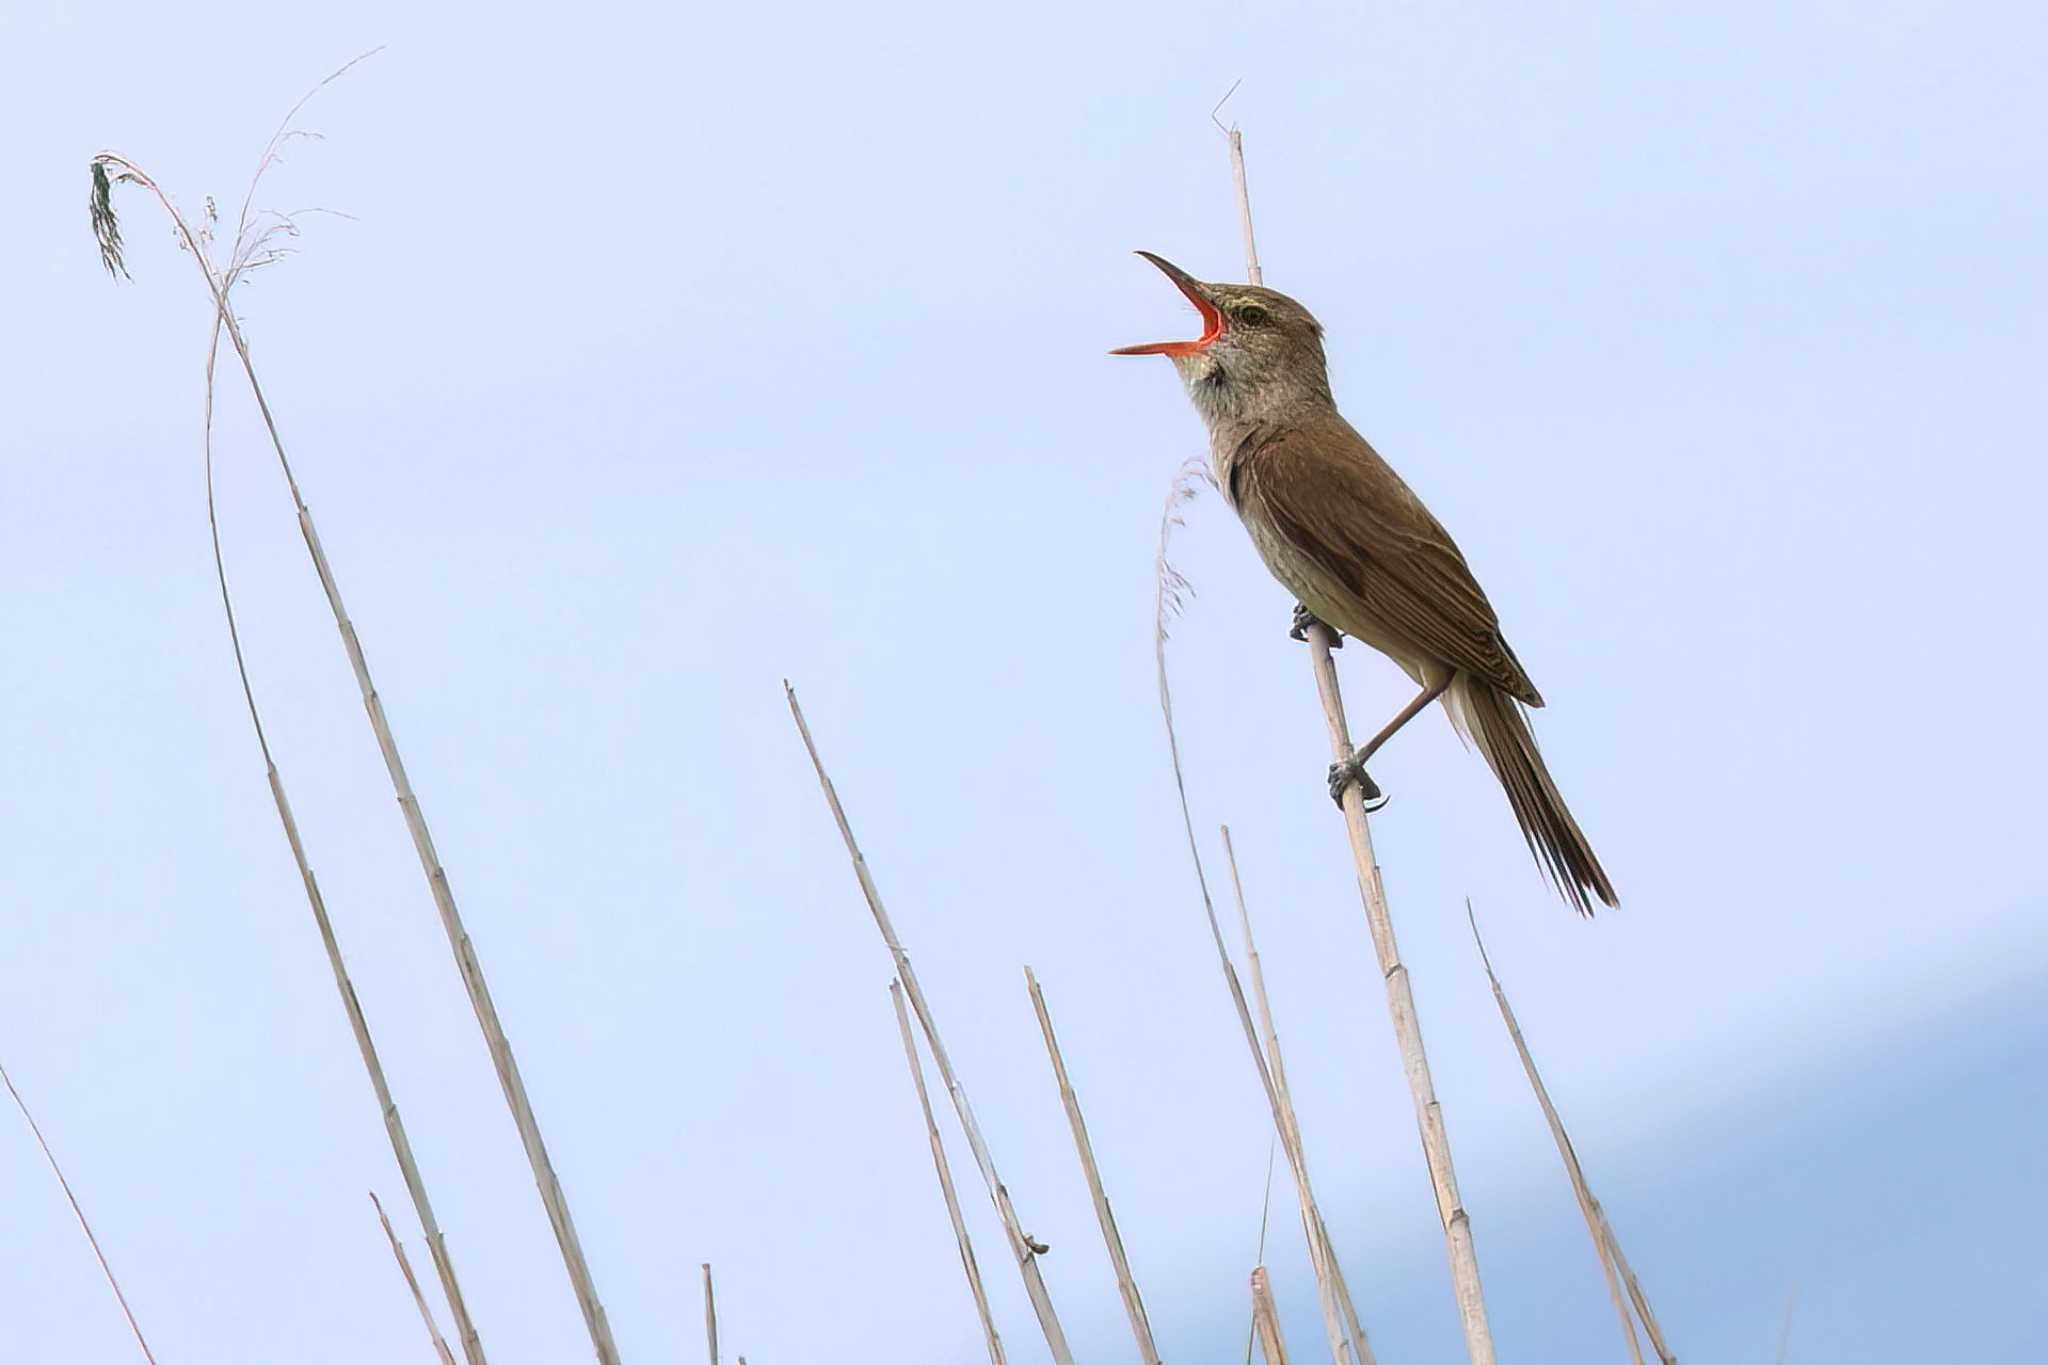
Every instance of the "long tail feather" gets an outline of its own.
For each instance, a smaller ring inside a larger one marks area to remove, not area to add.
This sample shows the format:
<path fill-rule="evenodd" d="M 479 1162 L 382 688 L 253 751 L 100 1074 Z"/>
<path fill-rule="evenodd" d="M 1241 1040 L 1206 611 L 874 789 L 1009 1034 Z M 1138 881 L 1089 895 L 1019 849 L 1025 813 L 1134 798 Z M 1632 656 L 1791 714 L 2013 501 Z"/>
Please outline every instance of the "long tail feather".
<path fill-rule="evenodd" d="M 1549 774 L 1518 701 L 1484 681 L 1461 673 L 1446 695 L 1447 708 L 1455 725 L 1480 751 L 1503 786 L 1530 850 L 1562 895 L 1584 916 L 1593 913 L 1593 897 L 1611 907 L 1619 903 L 1612 885 Z"/>

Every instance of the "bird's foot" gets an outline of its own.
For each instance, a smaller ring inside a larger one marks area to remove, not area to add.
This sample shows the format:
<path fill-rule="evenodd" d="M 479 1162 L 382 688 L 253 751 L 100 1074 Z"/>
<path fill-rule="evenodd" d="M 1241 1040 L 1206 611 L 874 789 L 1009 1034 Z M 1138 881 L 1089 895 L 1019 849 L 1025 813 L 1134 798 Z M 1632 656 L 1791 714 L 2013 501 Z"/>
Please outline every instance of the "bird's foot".
<path fill-rule="evenodd" d="M 1355 754 L 1343 762 L 1331 764 L 1328 771 L 1328 787 L 1331 798 L 1341 809 L 1345 791 L 1355 785 L 1360 791 L 1364 810 L 1369 814 L 1384 807 L 1388 799 L 1368 774 L 1359 756 Z"/>
<path fill-rule="evenodd" d="M 1343 638 L 1341 633 L 1318 618 L 1305 605 L 1297 603 L 1293 611 L 1289 633 L 1289 639 L 1306 642 L 1309 627 L 1321 624 L 1328 633 L 1332 649 L 1342 648 Z"/>

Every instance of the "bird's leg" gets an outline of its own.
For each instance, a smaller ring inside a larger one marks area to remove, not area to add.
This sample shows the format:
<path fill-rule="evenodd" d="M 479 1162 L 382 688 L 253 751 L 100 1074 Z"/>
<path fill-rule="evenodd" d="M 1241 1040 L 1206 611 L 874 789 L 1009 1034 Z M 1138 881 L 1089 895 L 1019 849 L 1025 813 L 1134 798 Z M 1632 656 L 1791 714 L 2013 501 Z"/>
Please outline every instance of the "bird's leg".
<path fill-rule="evenodd" d="M 1343 648 L 1343 635 L 1334 627 L 1316 617 L 1307 606 L 1297 603 L 1293 611 L 1289 633 L 1289 639 L 1306 642 L 1308 628 L 1320 624 L 1329 633 L 1331 649 Z"/>
<path fill-rule="evenodd" d="M 1355 783 L 1360 786 L 1368 811 L 1375 810 L 1385 803 L 1380 790 L 1367 774 L 1364 765 L 1394 734 L 1446 691 L 1451 680 L 1447 677 L 1443 682 L 1427 687 L 1370 740 L 1345 761 L 1330 765 L 1328 782 L 1331 796 L 1341 806 L 1344 790 Z"/>

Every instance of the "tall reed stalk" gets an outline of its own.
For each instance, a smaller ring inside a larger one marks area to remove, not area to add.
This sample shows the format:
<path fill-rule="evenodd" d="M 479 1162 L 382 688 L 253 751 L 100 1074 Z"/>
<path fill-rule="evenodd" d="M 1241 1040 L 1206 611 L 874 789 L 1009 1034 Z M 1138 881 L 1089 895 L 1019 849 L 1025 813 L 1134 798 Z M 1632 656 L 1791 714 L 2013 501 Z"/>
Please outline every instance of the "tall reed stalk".
<path fill-rule="evenodd" d="M 166 212 L 205 280 L 219 327 L 225 331 L 237 355 L 287 485 L 304 542 L 327 601 L 362 696 L 365 711 L 466 990 L 525 1151 L 600 1365 L 618 1365 L 618 1355 L 563 1193 L 549 1157 L 512 1050 L 397 747 L 362 648 L 284 446 L 275 417 L 255 369 L 246 338 L 230 304 L 230 291 L 240 275 L 277 257 L 266 245 L 277 226 L 251 239 L 247 204 L 228 270 L 217 270 L 204 247 L 211 234 L 196 233 L 157 182 L 124 157 L 104 151 L 93 160 L 92 218 L 109 271 L 122 269 L 121 240 L 111 202 L 110 183 L 134 183 L 151 193 Z M 291 126 L 303 99 L 273 136 L 256 177 L 277 161 L 281 145 L 297 131 Z M 273 785 L 280 812 L 297 853 L 296 837 L 280 788 Z M 309 896 L 316 894 L 307 873 Z"/>
<path fill-rule="evenodd" d="M 1495 1356 L 1469 1220 L 1460 1199 L 1442 1110 L 1435 1094 L 1407 969 L 1401 958 L 1372 843 L 1360 788 L 1354 783 L 1344 790 L 1342 809 L 1368 923 L 1385 986 L 1392 1021 L 1414 1105 L 1423 1148 L 1445 1236 L 1447 1256 L 1471 1365 L 1494 1365 Z M 1333 639 L 1327 627 L 1318 622 L 1306 632 L 1313 671 L 1329 733 L 1333 757 L 1340 762 L 1350 759 L 1353 748 L 1331 652 Z M 1264 283 L 1254 237 L 1241 131 L 1226 129 L 1234 187 L 1250 283 Z"/>
<path fill-rule="evenodd" d="M 274 807 L 298 871 L 327 960 L 382 1117 L 395 1161 L 414 1207 L 468 1365 L 485 1365 L 485 1356 L 397 1105 L 306 851 L 270 746 L 248 672 L 221 546 L 216 504 L 212 432 L 220 319 L 216 316 L 207 359 L 203 432 L 207 512 L 214 565 L 239 683 L 264 765 Z"/>
<path fill-rule="evenodd" d="M 272 136 L 245 196 L 226 268 L 217 270 L 208 252 L 212 226 L 196 231 L 154 179 L 126 159 L 105 152 L 93 161 L 92 218 L 109 273 L 126 274 L 118 225 L 111 204 L 112 183 L 134 184 L 153 196 L 170 219 L 180 242 L 200 266 L 216 305 L 206 363 L 202 436 L 208 523 L 214 565 L 240 688 L 266 770 L 266 783 L 296 867 L 400 1172 L 419 1220 L 468 1365 L 485 1365 L 485 1357 L 407 1134 L 301 838 L 266 733 L 248 672 L 221 545 L 215 494 L 213 435 L 218 345 L 224 323 L 239 332 L 226 303 L 240 276 L 275 258 L 267 244 L 290 223 L 285 219 L 253 235 L 252 200 L 265 172 L 276 163 L 299 109 L 316 93 L 365 58 L 359 57 L 327 78 L 295 106 Z"/>
<path fill-rule="evenodd" d="M 147 1364 L 155 1365 L 155 1358 L 80 1202 L 46 1138 L 4 1066 L 0 1064 L 0 1079 L 25 1122 L 64 1194 L 115 1298 Z"/>
<path fill-rule="evenodd" d="M 1073 1365 L 1073 1357 L 1036 1260 L 1040 1250 L 1025 1230 L 1000 1179 L 964 1089 L 946 1051 L 908 955 L 899 940 L 852 831 L 835 788 L 824 767 L 793 688 L 785 681 L 786 700 L 846 849 L 867 906 L 895 965 L 897 976 L 919 1022 L 935 1064 L 945 1084 L 989 1194 L 1001 1218 L 1018 1269 L 1056 1365 Z"/>

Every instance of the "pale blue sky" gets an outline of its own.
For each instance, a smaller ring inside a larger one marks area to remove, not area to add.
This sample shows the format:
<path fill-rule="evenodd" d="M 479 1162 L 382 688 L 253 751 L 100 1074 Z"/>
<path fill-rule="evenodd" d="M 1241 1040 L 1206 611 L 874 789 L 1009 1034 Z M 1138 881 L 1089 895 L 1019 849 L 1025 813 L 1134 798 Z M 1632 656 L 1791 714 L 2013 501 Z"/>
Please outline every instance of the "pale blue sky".
<path fill-rule="evenodd" d="M 211 583 L 196 442 L 207 313 L 195 274 L 139 199 L 125 202 L 134 284 L 101 275 L 83 213 L 88 156 L 109 145 L 152 169 L 186 205 L 238 198 L 270 127 L 310 83 L 361 49 L 391 46 L 322 97 L 265 203 L 343 209 L 241 298 L 256 353 L 492 981 L 627 1358 L 698 1358 L 697 1262 L 718 1264 L 727 1348 L 756 1360 L 967 1361 L 979 1350 L 883 990 L 889 974 L 782 706 L 794 679 L 1027 1222 L 1056 1248 L 1045 1273 L 1088 1360 L 1130 1351 L 1020 978 L 1038 968 L 1169 1360 L 1235 1358 L 1269 1126 L 1198 915 L 1153 700 L 1150 559 L 1165 484 L 1202 438 L 1166 366 L 1103 356 L 1189 319 L 1136 247 L 1216 278 L 1242 269 L 1214 100 L 1237 78 L 1268 278 L 1323 318 L 1340 402 L 1458 536 L 1548 699 L 1538 734 L 1626 904 L 1584 926 L 1546 894 L 1485 771 L 1432 715 L 1375 765 L 1395 804 L 1375 823 L 1507 1360 L 1623 1358 L 1590 1249 L 1471 954 L 1459 906 L 1469 893 L 1583 1154 L 1685 1359 L 1768 1359 L 1795 1288 L 1794 1360 L 2041 1359 L 2048 880 L 2041 863 L 2044 334 L 2048 184 L 2043 12 L 2023 5 L 1431 6 L 585 7 L 542 14 L 374 1 L 342 8 L 24 10 L 0 55 L 0 158 L 11 185 L 0 522 L 0 1051 L 63 1154 L 164 1362 L 426 1358 L 363 1191 L 411 1219 L 263 785 Z M 1235 827 L 1320 1186 L 1382 1360 L 1450 1359 L 1457 1340 L 1434 1221 L 1339 827 L 1321 791 L 1325 741 L 1286 601 L 1218 500 L 1193 505 L 1177 558 L 1199 589 L 1172 654 L 1197 822 Z M 268 454 L 232 385 L 221 438 L 223 530 L 275 749 L 487 1344 L 507 1363 L 583 1359 L 581 1327 Z M 119 1318 L 25 1132 L 0 1112 L 0 1359 L 130 1360 Z M 990 1212 L 968 1207 L 1014 1359 L 1043 1358 Z M 1271 1257 L 1299 1357 L 1317 1342 L 1304 1257 L 1281 1216 Z M 1338 656 L 1360 729 L 1406 699 L 1396 670 L 1356 648 Z"/>

